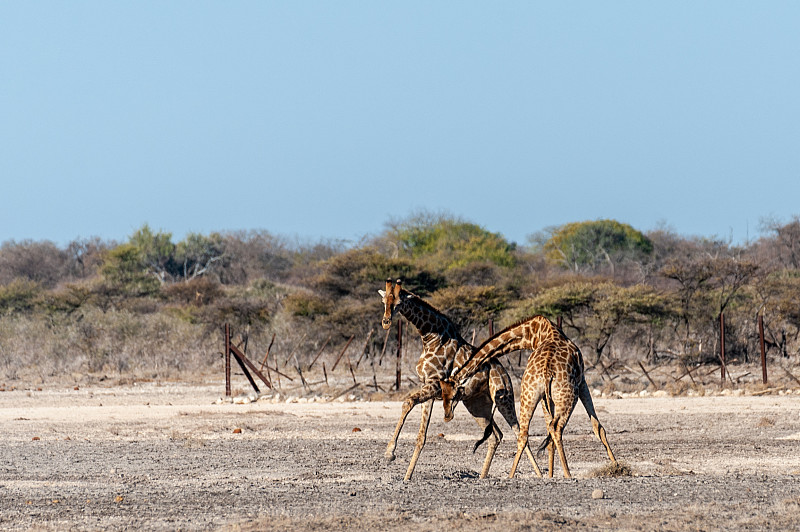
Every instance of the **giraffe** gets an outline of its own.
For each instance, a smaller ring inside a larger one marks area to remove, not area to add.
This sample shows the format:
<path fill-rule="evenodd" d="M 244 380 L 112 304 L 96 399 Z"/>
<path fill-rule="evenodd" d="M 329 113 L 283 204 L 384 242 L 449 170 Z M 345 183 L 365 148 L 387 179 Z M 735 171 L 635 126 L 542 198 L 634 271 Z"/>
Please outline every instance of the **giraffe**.
<path fill-rule="evenodd" d="M 440 382 L 448 377 L 454 364 L 462 366 L 475 354 L 476 348 L 463 339 L 455 325 L 443 314 L 414 294 L 402 288 L 400 279 L 393 286 L 390 278 L 386 281 L 385 290 L 379 290 L 384 305 L 383 328 L 388 330 L 395 314 L 400 314 L 413 324 L 421 336 L 423 349 L 416 367 L 417 374 L 422 381 L 421 387 L 409 393 L 404 401 L 400 418 L 385 452 L 386 461 L 394 460 L 399 434 L 410 411 L 418 404 L 423 403 L 422 419 L 414 450 L 404 480 L 410 480 L 426 438 L 433 402 L 441 393 Z M 462 379 L 463 404 L 484 431 L 484 437 L 475 444 L 475 450 L 484 441 L 491 437 L 479 478 L 486 478 L 496 449 L 503 437 L 502 433 L 493 419 L 493 403 L 517 435 L 520 431 L 515 411 L 513 386 L 508 373 L 499 361 L 494 360 L 474 368 L 469 378 Z M 539 471 L 530 448 L 526 446 L 525 451 L 534 468 Z"/>
<path fill-rule="evenodd" d="M 522 349 L 532 350 L 522 379 L 520 405 L 520 431 L 518 437 L 517 451 L 510 473 L 510 479 L 515 476 L 522 450 L 528 444 L 528 431 L 531 418 L 539 401 L 544 398 L 543 408 L 547 429 L 547 436 L 539 449 L 548 448 L 549 477 L 553 477 L 554 455 L 557 449 L 565 478 L 571 478 L 562 442 L 562 433 L 578 399 L 582 402 L 591 420 L 594 433 L 603 444 L 612 463 L 616 460 L 608 443 L 605 430 L 598 420 L 584 375 L 584 365 L 580 349 L 545 317 L 537 315 L 504 329 L 483 343 L 471 359 L 453 370 L 449 378 L 441 383 L 443 405 L 446 418 L 463 395 L 463 383 L 485 363 L 510 352 Z"/>

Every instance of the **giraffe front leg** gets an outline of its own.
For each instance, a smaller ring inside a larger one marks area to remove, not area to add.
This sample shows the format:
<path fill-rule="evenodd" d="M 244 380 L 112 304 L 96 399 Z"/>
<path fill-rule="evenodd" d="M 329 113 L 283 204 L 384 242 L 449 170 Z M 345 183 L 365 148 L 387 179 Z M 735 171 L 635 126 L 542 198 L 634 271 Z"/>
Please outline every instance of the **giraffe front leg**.
<path fill-rule="evenodd" d="M 491 420 L 492 434 L 492 438 L 487 447 L 487 453 L 480 473 L 479 478 L 483 480 L 487 476 L 497 448 L 502 440 L 502 433 L 497 425 Z"/>
<path fill-rule="evenodd" d="M 425 386 L 409 394 L 404 401 L 402 407 L 401 416 L 397 424 L 392 438 L 387 445 L 387 446 L 384 456 L 387 462 L 392 462 L 395 458 L 395 453 L 400 433 L 407 417 L 416 405 L 423 401 L 421 399 L 426 393 L 430 394 L 430 390 L 426 390 L 426 386 Z"/>
<path fill-rule="evenodd" d="M 499 410 L 511 427 L 519 441 L 521 430 L 514 409 L 513 396 L 508 397 L 504 394 L 497 394 L 495 402 Z M 529 443 L 525 443 L 524 451 L 535 472 L 539 478 L 543 477 L 541 471 L 536 462 Z"/>
<path fill-rule="evenodd" d="M 518 441 L 520 434 L 520 428 L 515 409 L 513 385 L 509 376 L 505 369 L 500 363 L 495 360 L 490 363 L 489 382 L 491 395 L 498 410 L 514 432 Z M 525 452 L 536 474 L 541 478 L 542 475 L 528 443 L 525 447 Z"/>
<path fill-rule="evenodd" d="M 417 461 L 426 441 L 426 436 L 428 427 L 430 420 L 430 415 L 434 401 L 431 397 L 423 406 L 422 418 L 419 432 L 417 438 L 415 448 L 405 476 L 403 481 L 409 481 L 413 474 Z"/>
<path fill-rule="evenodd" d="M 509 476 L 509 478 L 514 478 L 521 457 L 524 449 L 528 448 L 529 428 L 531 419 L 535 409 L 539 401 L 539 395 L 532 400 L 528 396 L 523 395 L 520 406 L 520 425 L 517 442 L 517 450 Z M 541 477 L 541 473 L 534 459 L 533 464 L 539 477 Z"/>

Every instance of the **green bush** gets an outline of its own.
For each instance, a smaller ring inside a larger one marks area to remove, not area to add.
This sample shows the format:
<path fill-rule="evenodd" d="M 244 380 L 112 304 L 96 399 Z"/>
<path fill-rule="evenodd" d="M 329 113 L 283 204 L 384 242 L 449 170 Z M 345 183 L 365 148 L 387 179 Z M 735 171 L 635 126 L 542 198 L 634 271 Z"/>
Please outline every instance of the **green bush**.
<path fill-rule="evenodd" d="M 583 222 L 569 223 L 555 230 L 550 238 L 544 245 L 545 256 L 553 263 L 572 269 L 578 269 L 582 267 L 593 267 L 603 263 L 613 263 L 625 258 L 640 260 L 653 252 L 653 244 L 645 235 L 628 225 L 612 220 L 599 220 Z"/>
<path fill-rule="evenodd" d="M 397 224 L 389 231 L 388 238 L 396 242 L 401 250 L 409 257 L 424 264 L 429 269 L 440 272 L 456 267 L 462 267 L 474 262 L 489 262 L 501 267 L 513 267 L 516 263 L 514 252 L 515 245 L 506 241 L 499 233 L 492 233 L 475 224 L 442 215 L 421 214 Z"/>
<path fill-rule="evenodd" d="M 40 284 L 36 282 L 18 278 L 6 285 L 0 287 L 0 313 L 26 312 L 33 310 L 36 306 L 43 292 Z"/>

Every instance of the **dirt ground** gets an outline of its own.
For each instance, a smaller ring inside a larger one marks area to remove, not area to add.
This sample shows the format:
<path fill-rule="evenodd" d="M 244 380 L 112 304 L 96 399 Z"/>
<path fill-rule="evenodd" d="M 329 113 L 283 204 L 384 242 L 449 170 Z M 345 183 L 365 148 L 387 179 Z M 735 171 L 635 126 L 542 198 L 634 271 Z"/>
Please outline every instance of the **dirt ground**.
<path fill-rule="evenodd" d="M 557 462 L 554 479 L 538 479 L 524 460 L 517 478 L 506 479 L 515 451 L 513 432 L 500 420 L 505 436 L 486 480 L 477 478 L 486 447 L 473 454 L 472 445 L 481 433 L 461 405 L 453 422 L 445 424 L 437 401 L 426 445 L 411 482 L 402 481 L 419 424 L 419 410 L 413 411 L 399 442 L 397 461 L 385 463 L 384 448 L 400 413 L 400 401 L 367 402 L 347 393 L 330 402 L 269 397 L 247 404 L 216 403 L 225 385 L 217 382 L 208 384 L 149 383 L 120 386 L 58 386 L 0 391 L 0 530 L 182 530 L 345 529 L 440 530 L 446 526 L 493 530 L 608 529 L 633 530 L 800 530 L 800 395 L 789 393 L 755 396 L 653 397 L 595 398 L 595 405 L 617 458 L 632 467 L 633 475 L 611 478 L 590 476 L 608 462 L 601 444 L 593 437 L 586 413 L 579 404 L 565 432 L 565 447 L 575 479 L 563 479 Z M 538 412 L 531 441 L 539 442 L 544 431 Z"/>

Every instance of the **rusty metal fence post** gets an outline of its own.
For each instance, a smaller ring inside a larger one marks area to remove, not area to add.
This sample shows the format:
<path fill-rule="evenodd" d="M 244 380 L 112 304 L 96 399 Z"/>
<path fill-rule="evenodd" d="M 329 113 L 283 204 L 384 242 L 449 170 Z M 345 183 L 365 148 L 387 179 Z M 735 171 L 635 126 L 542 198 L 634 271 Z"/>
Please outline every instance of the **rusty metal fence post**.
<path fill-rule="evenodd" d="M 401 369 L 402 347 L 402 321 L 398 319 L 397 340 L 396 367 L 396 390 L 400 391 L 401 381 Z"/>
<path fill-rule="evenodd" d="M 721 384 L 723 388 L 725 385 L 726 363 L 725 358 L 725 344 L 724 313 L 720 313 L 720 350 L 721 372 Z"/>
<path fill-rule="evenodd" d="M 231 396 L 231 349 L 230 328 L 229 324 L 225 324 L 224 327 L 225 360 L 226 396 L 227 397 Z"/>
<path fill-rule="evenodd" d="M 763 384 L 767 384 L 768 380 L 767 373 L 766 359 L 765 344 L 764 332 L 763 319 L 763 314 L 758 314 L 758 325 L 760 344 L 760 348 L 762 371 L 762 380 Z"/>

